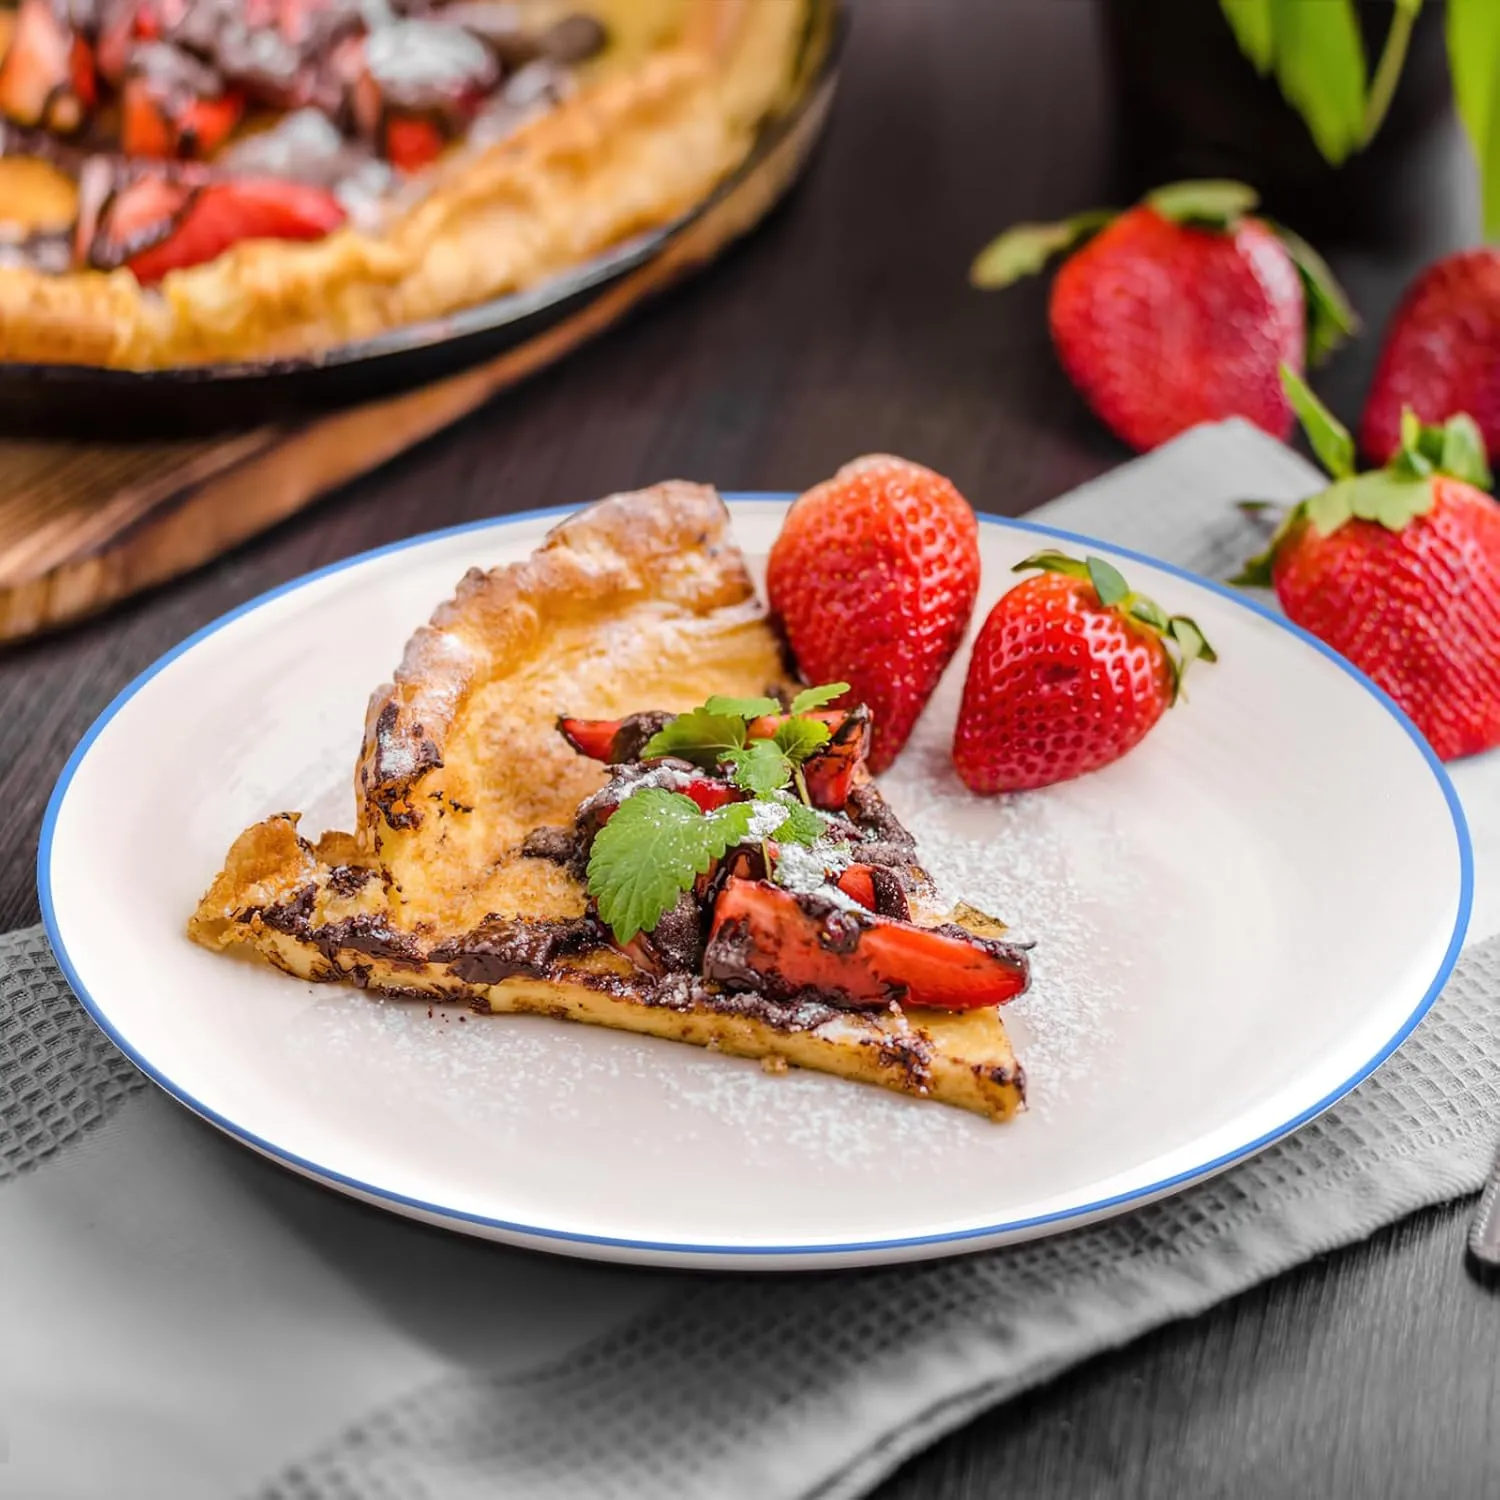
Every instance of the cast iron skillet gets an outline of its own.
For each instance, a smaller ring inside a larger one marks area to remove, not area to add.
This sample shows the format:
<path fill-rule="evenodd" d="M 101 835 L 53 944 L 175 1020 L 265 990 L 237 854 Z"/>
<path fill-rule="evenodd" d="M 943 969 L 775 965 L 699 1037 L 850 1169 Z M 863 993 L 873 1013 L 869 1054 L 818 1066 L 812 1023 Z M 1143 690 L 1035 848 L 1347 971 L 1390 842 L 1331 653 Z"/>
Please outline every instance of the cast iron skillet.
<path fill-rule="evenodd" d="M 0 362 L 0 430 L 16 435 L 52 435 L 79 438 L 134 438 L 195 435 L 308 417 L 407 390 L 462 371 L 518 347 L 587 306 L 625 276 L 661 256 L 705 214 L 760 173 L 777 146 L 812 109 L 822 106 L 834 85 L 848 20 L 839 0 L 814 0 L 808 44 L 819 46 L 794 107 L 767 127 L 749 156 L 709 197 L 670 223 L 621 244 L 594 259 L 531 288 L 435 320 L 409 325 L 307 357 L 134 372 L 93 366 Z"/>

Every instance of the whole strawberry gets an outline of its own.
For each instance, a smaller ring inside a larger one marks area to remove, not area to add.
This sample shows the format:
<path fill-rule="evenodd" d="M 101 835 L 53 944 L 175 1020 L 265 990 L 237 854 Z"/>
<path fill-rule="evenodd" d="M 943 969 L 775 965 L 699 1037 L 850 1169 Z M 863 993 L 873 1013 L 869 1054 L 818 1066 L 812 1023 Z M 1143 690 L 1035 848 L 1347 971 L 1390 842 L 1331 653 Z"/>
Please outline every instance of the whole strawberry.
<path fill-rule="evenodd" d="M 1217 659 L 1198 627 L 1184 616 L 1168 616 L 1153 602 L 1133 592 L 1113 565 L 1092 555 L 1083 562 L 1058 552 L 1042 552 L 1017 565 L 1015 571 L 1042 570 L 1001 597 L 983 624 L 972 651 L 953 747 L 954 763 L 961 778 L 973 792 L 994 793 L 1039 788 L 1095 771 L 1119 759 L 1141 741 L 1178 696 L 1183 673 L 1194 658 Z"/>
<path fill-rule="evenodd" d="M 965 633 L 977 593 L 979 570 L 977 522 L 970 506 L 948 480 L 921 466 L 899 458 L 877 455 L 856 459 L 794 502 L 770 554 L 767 579 L 770 607 L 781 622 L 797 664 L 807 682 L 847 681 L 852 687 L 842 702 L 867 704 L 875 717 L 870 769 L 879 772 L 893 763 Z"/>
<path fill-rule="evenodd" d="M 1439 423 L 1456 413 L 1465 412 L 1477 423 L 1491 461 L 1500 459 L 1500 290 L 1500 249 L 1478 248 L 1451 255 L 1428 268 L 1410 286 L 1391 320 L 1362 418 L 1360 437 L 1365 455 L 1374 463 L 1387 463 L 1400 451 L 1402 414 L 1408 406 L 1422 422 Z"/>
<path fill-rule="evenodd" d="M 1469 416 L 1454 416 L 1442 427 L 1423 426 L 1409 410 L 1403 418 L 1399 451 L 1387 468 L 1355 475 L 1353 440 L 1294 374 L 1286 371 L 1287 388 L 1301 415 L 1311 443 L 1335 481 L 1328 489 L 1296 506 L 1283 521 L 1265 554 L 1251 561 L 1236 582 L 1273 585 L 1287 616 L 1326 642 L 1378 684 L 1407 712 L 1441 760 L 1449 760 L 1500 744 L 1500 507 L 1477 486 L 1491 483 L 1479 431 Z"/>
<path fill-rule="evenodd" d="M 1199 423 L 1240 415 L 1281 439 L 1292 430 L 1292 413 L 1277 376 L 1283 362 L 1301 371 L 1305 353 L 1316 363 L 1358 325 L 1352 310 L 1321 258 L 1302 239 L 1249 215 L 1259 199 L 1252 189 L 1233 182 L 1201 181 L 1163 187 L 1123 214 L 1098 210 L 1055 225 L 1020 224 L 996 239 L 975 261 L 970 277 L 978 287 L 997 288 L 1041 269 L 1050 256 L 1089 242 L 1065 261 L 1053 284 L 1048 312 L 1052 338 L 1064 369 L 1092 409 L 1123 441 L 1144 452 Z"/>

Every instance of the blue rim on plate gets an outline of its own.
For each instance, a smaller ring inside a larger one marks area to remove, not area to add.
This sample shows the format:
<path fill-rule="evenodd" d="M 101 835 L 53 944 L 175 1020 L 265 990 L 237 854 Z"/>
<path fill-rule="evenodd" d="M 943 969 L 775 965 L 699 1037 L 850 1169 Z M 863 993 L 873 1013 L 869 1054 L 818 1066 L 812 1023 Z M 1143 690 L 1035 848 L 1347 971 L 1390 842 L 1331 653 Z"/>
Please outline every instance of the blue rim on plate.
<path fill-rule="evenodd" d="M 543 1242 L 689 1257 L 805 1257 L 861 1255 L 952 1245 L 1045 1230 L 1050 1225 L 1077 1224 L 1164 1196 L 1241 1161 L 1306 1124 L 1370 1076 L 1407 1038 L 1442 991 L 1457 961 L 1469 921 L 1473 897 L 1473 850 L 1466 819 L 1452 780 L 1414 723 L 1382 689 L 1319 639 L 1234 588 L 1134 550 L 1033 521 L 981 515 L 984 524 L 1028 532 L 1078 547 L 1095 547 L 1200 586 L 1269 621 L 1336 664 L 1382 706 L 1417 746 L 1443 793 L 1452 820 L 1460 861 L 1460 892 L 1452 935 L 1437 971 L 1425 993 L 1393 1037 L 1347 1079 L 1309 1108 L 1240 1147 L 1147 1186 L 1048 1214 L 941 1233 L 862 1242 L 777 1245 L 722 1245 L 638 1240 L 565 1231 L 469 1213 L 391 1191 L 326 1168 L 251 1132 L 195 1099 L 189 1091 L 161 1073 L 113 1027 L 105 1011 L 79 980 L 56 920 L 51 887 L 51 853 L 56 822 L 72 779 L 90 747 L 122 707 L 173 661 L 232 622 L 279 597 L 376 558 L 461 534 L 573 514 L 577 507 L 562 505 L 466 523 L 383 545 L 305 574 L 247 601 L 187 637 L 129 683 L 99 715 L 67 761 L 47 805 L 38 850 L 38 891 L 44 926 L 61 969 L 93 1021 L 147 1077 L 196 1114 L 261 1153 L 316 1180 L 340 1186 L 371 1201 L 414 1211 L 435 1221 L 471 1225 Z M 727 502 L 788 502 L 796 497 L 786 492 L 735 492 L 724 495 Z"/>

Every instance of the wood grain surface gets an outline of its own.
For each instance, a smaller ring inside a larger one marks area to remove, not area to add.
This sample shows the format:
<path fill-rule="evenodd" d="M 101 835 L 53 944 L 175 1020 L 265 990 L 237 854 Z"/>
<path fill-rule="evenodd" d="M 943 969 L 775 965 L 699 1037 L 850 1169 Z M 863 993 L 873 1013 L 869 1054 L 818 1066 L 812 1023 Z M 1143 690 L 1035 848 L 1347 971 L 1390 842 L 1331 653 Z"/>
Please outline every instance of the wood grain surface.
<path fill-rule="evenodd" d="M 587 342 L 690 272 L 701 268 L 765 216 L 793 182 L 826 122 L 836 79 L 820 80 L 804 108 L 771 148 L 659 254 L 617 281 L 579 310 L 498 357 L 432 385 L 321 418 L 212 438 L 153 443 L 0 440 L 0 642 L 15 640 L 82 619 L 154 585 L 170 581 L 280 522 L 335 487 L 364 474 Z"/>
<path fill-rule="evenodd" d="M 1017 218 L 1047 218 L 1129 196 L 1111 161 L 1112 124 L 1098 10 L 1086 0 L 858 0 L 844 80 L 827 137 L 805 182 L 763 227 L 710 271 L 526 385 L 201 572 L 78 627 L 0 657 L 0 773 L 11 853 L 0 874 L 0 923 L 36 921 L 32 864 L 44 801 L 69 751 L 110 697 L 168 646 L 221 612 L 312 567 L 434 526 L 592 496 L 672 475 L 711 480 L 726 488 L 802 488 L 860 451 L 891 449 L 942 468 L 983 509 L 1021 513 L 1128 456 L 1083 410 L 1048 350 L 1042 283 L 983 297 L 965 286 L 966 263 L 991 231 Z M 1500 1302 L 1467 1280 L 1461 1261 L 1469 1204 L 1422 1215 L 1354 1250 L 1317 1261 L 1206 1316 L 1141 1340 L 981 1419 L 913 1461 L 883 1488 L 886 1500 L 995 1497 L 1468 1497 L 1500 1494 Z M 1460 143 L 1447 131 L 1410 168 L 1421 195 L 1404 244 L 1327 248 L 1369 323 L 1377 330 L 1417 264 L 1474 232 L 1468 203 L 1448 195 L 1467 170 Z M 1356 415 L 1374 356 L 1374 337 L 1339 357 L 1318 383 L 1346 418 Z M 337 641 L 308 643 L 337 661 Z"/>

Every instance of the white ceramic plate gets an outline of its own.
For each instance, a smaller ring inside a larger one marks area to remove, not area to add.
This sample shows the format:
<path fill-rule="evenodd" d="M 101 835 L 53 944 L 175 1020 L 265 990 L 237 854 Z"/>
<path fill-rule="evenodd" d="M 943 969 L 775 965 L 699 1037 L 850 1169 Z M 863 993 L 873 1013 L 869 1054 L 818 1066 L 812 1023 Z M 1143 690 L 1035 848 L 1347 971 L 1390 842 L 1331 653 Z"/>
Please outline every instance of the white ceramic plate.
<path fill-rule="evenodd" d="M 246 1144 L 331 1186 L 404 1214 L 495 1239 L 603 1259 L 766 1268 L 911 1260 L 1055 1232 L 1154 1199 L 1222 1169 L 1308 1121 L 1384 1061 L 1425 1011 L 1455 961 L 1471 903 L 1471 858 L 1462 816 L 1447 777 L 1394 705 L 1331 653 L 1225 588 L 1093 543 L 1168 609 L 1195 615 L 1222 658 L 1191 673 L 1190 698 L 1116 767 L 1065 786 L 1008 800 L 972 798 L 946 759 L 967 650 L 961 652 L 886 787 L 939 878 L 1037 940 L 1034 990 L 1006 1010 L 1030 1083 L 1031 1109 L 1008 1126 L 806 1072 L 768 1077 L 753 1063 L 543 1018 L 480 1018 L 308 984 L 199 950 L 183 936 L 184 921 L 240 829 L 276 809 L 305 808 L 304 832 L 351 824 L 351 774 L 368 692 L 389 673 L 407 636 L 468 568 L 523 558 L 558 518 L 554 511 L 418 538 L 316 573 L 225 616 L 161 660 L 108 707 L 69 762 L 49 806 L 38 862 L 43 911 L 58 957 L 95 1020 L 163 1089 Z M 1011 582 L 1010 566 L 1051 538 L 1081 550 L 1084 540 L 1023 523 L 985 520 L 980 618 Z M 737 534 L 751 559 L 763 560 L 784 512 L 784 498 L 752 496 L 734 503 Z"/>

